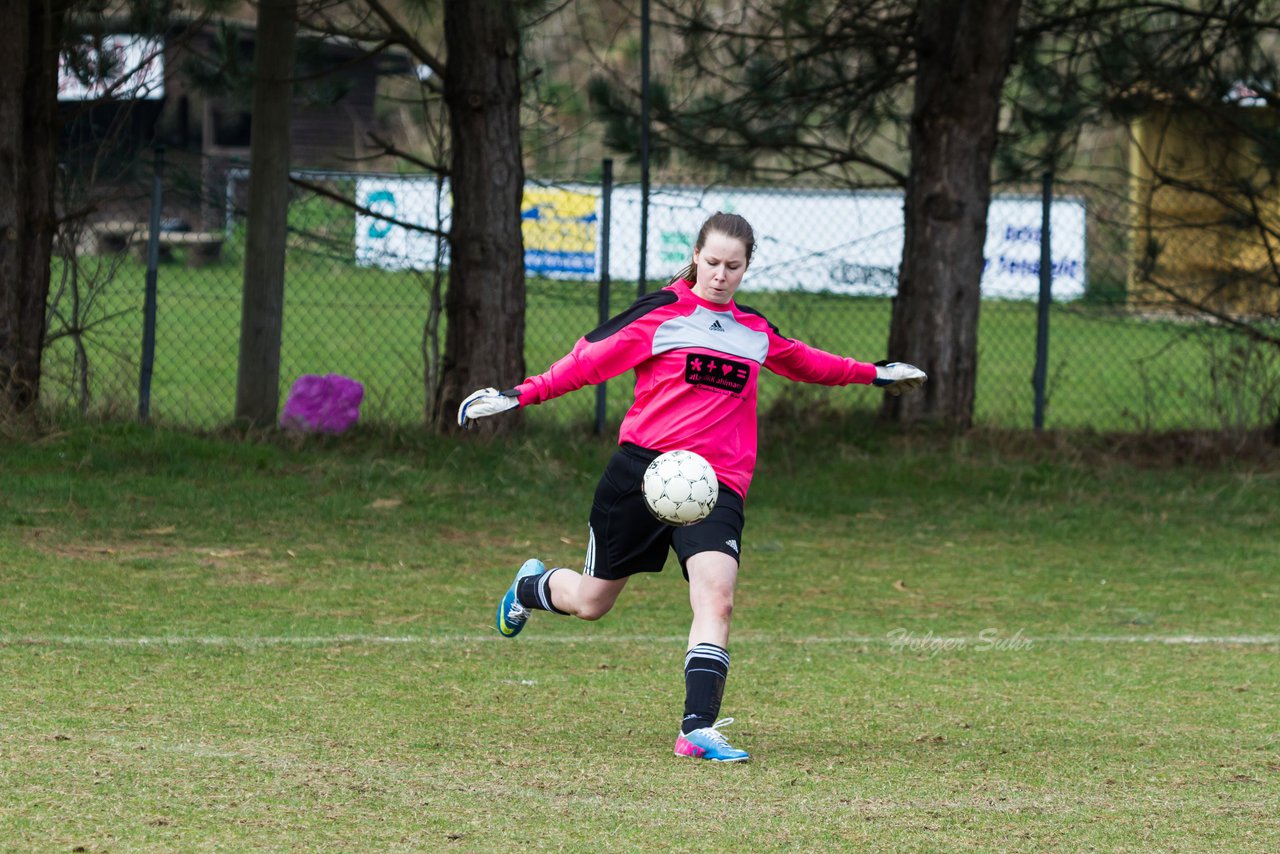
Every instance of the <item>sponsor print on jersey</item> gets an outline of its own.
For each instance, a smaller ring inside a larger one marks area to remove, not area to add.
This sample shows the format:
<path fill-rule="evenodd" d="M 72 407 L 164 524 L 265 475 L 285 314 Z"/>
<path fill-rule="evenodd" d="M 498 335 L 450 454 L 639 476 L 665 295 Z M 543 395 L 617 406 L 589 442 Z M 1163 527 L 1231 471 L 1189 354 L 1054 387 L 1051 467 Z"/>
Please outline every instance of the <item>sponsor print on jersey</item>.
<path fill-rule="evenodd" d="M 739 396 L 745 388 L 750 376 L 749 364 L 713 355 L 691 353 L 686 355 L 686 365 L 685 382 L 691 384 L 705 387 Z"/>

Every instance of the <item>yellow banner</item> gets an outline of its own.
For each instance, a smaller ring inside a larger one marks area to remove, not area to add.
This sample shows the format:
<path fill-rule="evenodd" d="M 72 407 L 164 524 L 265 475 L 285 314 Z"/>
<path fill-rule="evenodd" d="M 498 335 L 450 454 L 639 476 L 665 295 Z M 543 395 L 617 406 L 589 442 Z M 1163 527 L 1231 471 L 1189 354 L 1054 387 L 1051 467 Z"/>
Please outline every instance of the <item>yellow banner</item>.
<path fill-rule="evenodd" d="M 594 273 L 598 218 L 596 213 L 597 197 L 592 194 L 549 188 L 525 188 L 522 207 L 522 228 L 525 250 L 526 271 L 533 274 L 558 273 Z"/>

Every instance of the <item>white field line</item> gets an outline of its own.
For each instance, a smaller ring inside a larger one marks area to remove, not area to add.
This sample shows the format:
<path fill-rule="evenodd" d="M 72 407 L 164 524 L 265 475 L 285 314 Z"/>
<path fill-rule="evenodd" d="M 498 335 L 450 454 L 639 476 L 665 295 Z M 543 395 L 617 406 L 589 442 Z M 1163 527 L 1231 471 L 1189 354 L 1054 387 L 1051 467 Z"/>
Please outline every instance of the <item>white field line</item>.
<path fill-rule="evenodd" d="M 983 634 L 971 635 L 900 634 L 895 631 L 884 635 L 792 636 L 757 633 L 737 634 L 731 641 L 735 646 L 755 644 L 788 645 L 860 645 L 891 648 L 909 652 L 957 651 L 962 649 L 1027 651 L 1037 645 L 1127 644 L 1178 646 L 1280 646 L 1280 634 L 1238 635 L 1047 635 L 1043 636 Z M 411 635 L 337 634 L 333 635 L 261 636 L 178 635 L 156 636 L 0 635 L 0 646 L 117 647 L 212 647 L 245 648 L 342 646 L 464 646 L 504 641 L 496 634 Z M 625 634 L 553 635 L 533 633 L 514 642 L 524 644 L 679 644 L 687 641 L 686 635 L 629 635 Z"/>

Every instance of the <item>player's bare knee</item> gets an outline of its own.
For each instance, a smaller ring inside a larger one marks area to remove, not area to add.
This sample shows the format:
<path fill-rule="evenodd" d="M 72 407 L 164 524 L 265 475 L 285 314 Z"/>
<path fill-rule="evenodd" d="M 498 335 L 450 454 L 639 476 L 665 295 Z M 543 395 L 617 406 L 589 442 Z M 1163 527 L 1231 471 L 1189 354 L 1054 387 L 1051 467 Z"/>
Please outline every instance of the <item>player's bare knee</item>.
<path fill-rule="evenodd" d="M 615 600 L 606 597 L 601 599 L 593 598 L 578 603 L 574 613 L 578 618 L 587 621 L 596 621 L 600 619 L 612 609 Z"/>
<path fill-rule="evenodd" d="M 727 597 L 707 600 L 700 603 L 694 608 L 696 616 L 729 622 L 734 608 L 732 598 Z"/>
<path fill-rule="evenodd" d="M 611 610 L 611 603 L 593 603 L 588 605 L 580 606 L 575 615 L 579 618 L 586 621 L 596 621 L 600 619 Z"/>

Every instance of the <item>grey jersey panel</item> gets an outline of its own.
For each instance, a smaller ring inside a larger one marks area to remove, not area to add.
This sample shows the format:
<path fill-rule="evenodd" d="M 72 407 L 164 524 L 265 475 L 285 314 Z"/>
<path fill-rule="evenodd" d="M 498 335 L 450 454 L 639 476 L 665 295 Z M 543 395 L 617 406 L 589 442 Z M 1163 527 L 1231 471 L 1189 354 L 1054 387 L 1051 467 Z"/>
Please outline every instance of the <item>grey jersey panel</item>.
<path fill-rule="evenodd" d="M 747 359 L 763 364 L 768 354 L 769 340 L 767 333 L 751 329 L 738 321 L 730 311 L 713 311 L 699 305 L 690 315 L 673 318 L 660 324 L 654 335 L 652 343 L 652 354 L 657 355 L 674 349 L 695 347 L 713 350 Z"/>

